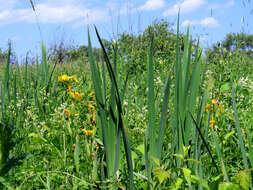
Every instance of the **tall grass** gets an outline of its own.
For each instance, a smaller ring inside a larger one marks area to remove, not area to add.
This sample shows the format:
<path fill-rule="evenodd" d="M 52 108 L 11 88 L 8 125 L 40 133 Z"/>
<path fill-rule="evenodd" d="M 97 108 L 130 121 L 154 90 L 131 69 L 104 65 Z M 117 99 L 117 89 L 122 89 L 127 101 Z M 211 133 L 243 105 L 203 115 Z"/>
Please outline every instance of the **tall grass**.
<path fill-rule="evenodd" d="M 102 138 L 104 145 L 107 167 L 106 167 L 108 175 L 107 177 L 112 177 L 116 172 L 118 167 L 120 146 L 120 137 L 122 134 L 126 156 L 127 163 L 128 167 L 129 179 L 130 179 L 129 184 L 130 189 L 134 189 L 133 178 L 133 171 L 131 151 L 130 147 L 130 143 L 127 131 L 123 117 L 121 96 L 119 90 L 119 88 L 116 76 L 116 69 L 114 71 L 101 39 L 96 28 L 95 28 L 97 36 L 99 40 L 102 49 L 107 70 L 108 71 L 111 83 L 111 88 L 110 101 L 108 106 L 106 100 L 102 97 L 106 96 L 106 86 L 103 88 L 101 80 L 101 75 L 99 71 L 98 66 L 95 62 L 93 56 L 90 37 L 88 28 L 88 38 L 89 60 L 92 74 L 92 78 L 95 90 L 96 98 L 98 106 L 98 113 L 102 130 Z M 114 60 L 114 68 L 116 68 L 116 58 Z M 106 84 L 105 79 L 103 82 L 105 86 Z M 107 119 L 109 116 L 109 120 Z"/>
<path fill-rule="evenodd" d="M 36 59 L 36 66 L 30 66 L 27 56 L 24 66 L 10 65 L 11 47 L 9 45 L 8 58 L 1 80 L 0 164 L 0 188 L 21 189 L 29 188 L 38 189 L 51 189 L 60 187 L 67 189 L 89 188 L 100 189 L 134 189 L 143 184 L 142 189 L 229 189 L 247 189 L 251 188 L 250 175 L 253 162 L 253 153 L 251 141 L 251 134 L 246 135 L 249 143 L 245 143 L 243 128 L 240 127 L 239 113 L 236 104 L 235 90 L 231 78 L 233 115 L 230 124 L 235 126 L 237 136 L 233 136 L 239 143 L 239 147 L 242 163 L 237 164 L 239 169 L 244 168 L 234 177 L 230 176 L 238 171 L 229 169 L 224 138 L 219 133 L 218 125 L 210 124 L 215 115 L 215 109 L 205 110 L 206 104 L 210 103 L 213 96 L 214 81 L 211 76 L 206 85 L 205 71 L 208 64 L 203 64 L 202 51 L 198 42 L 194 44 L 188 28 L 182 45 L 180 41 L 179 20 L 178 16 L 177 26 L 175 62 L 165 64 L 173 64 L 173 73 L 163 73 L 166 80 L 162 89 L 156 92 L 155 71 L 156 63 L 154 57 L 155 53 L 153 36 L 151 39 L 149 47 L 146 53 L 147 59 L 146 65 L 147 71 L 143 71 L 147 98 L 140 94 L 131 101 L 132 94 L 129 89 L 129 75 L 121 76 L 123 68 L 118 62 L 120 54 L 118 44 L 112 43 L 112 54 L 108 54 L 96 27 L 94 28 L 102 50 L 103 60 L 96 62 L 94 58 L 89 28 L 88 29 L 88 52 L 92 86 L 83 74 L 79 84 L 86 85 L 82 89 L 86 95 L 93 88 L 95 92 L 96 108 L 97 114 L 94 123 L 95 127 L 92 135 L 84 135 L 79 128 L 89 125 L 86 108 L 93 100 L 87 95 L 86 99 L 79 102 L 69 96 L 66 90 L 66 83 L 57 82 L 56 78 L 63 72 L 77 72 L 77 69 L 69 71 L 71 67 L 57 73 L 56 63 L 50 64 L 47 59 L 45 44 L 41 44 L 41 60 Z M 132 103 L 137 102 L 147 106 L 147 118 L 141 118 L 146 126 L 142 126 L 145 130 L 141 144 L 134 139 L 137 135 L 130 129 L 129 120 L 136 117 L 136 111 L 131 110 Z M 65 113 L 66 105 L 74 109 L 69 115 Z M 76 110 L 80 111 L 80 120 L 73 118 Z M 16 179 L 10 178 L 11 174 L 15 176 L 20 183 L 15 184 Z M 14 103 L 14 113 L 8 110 Z M 135 84 L 140 85 L 140 81 L 130 81 Z M 26 122 L 30 122 L 30 126 L 23 127 Z M 127 99 L 128 103 L 126 108 L 123 102 Z M 32 8 L 35 13 L 35 8 L 31 0 Z M 15 170 L 14 166 L 23 165 Z M 237 141 L 232 144 L 237 146 Z"/>

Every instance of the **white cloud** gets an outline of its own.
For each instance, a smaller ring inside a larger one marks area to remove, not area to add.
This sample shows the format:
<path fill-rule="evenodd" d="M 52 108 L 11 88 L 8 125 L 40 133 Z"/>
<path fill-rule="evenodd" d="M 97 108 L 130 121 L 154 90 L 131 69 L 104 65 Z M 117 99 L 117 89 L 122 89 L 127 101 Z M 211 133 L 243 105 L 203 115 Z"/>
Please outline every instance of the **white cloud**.
<path fill-rule="evenodd" d="M 155 10 L 163 8 L 165 5 L 165 4 L 164 0 L 147 0 L 145 4 L 138 9 L 143 10 L 148 10 L 146 11 L 151 10 Z"/>
<path fill-rule="evenodd" d="M 108 17 L 106 9 L 101 9 L 89 8 L 85 6 L 76 0 L 60 0 L 62 1 L 57 0 L 51 1 L 48 0 L 41 3 L 35 5 L 35 9 L 38 16 L 39 23 L 46 23 L 57 24 L 73 22 L 76 23 L 92 23 L 106 20 L 107 16 Z M 35 17 L 33 12 L 31 8 L 16 9 L 12 9 L 0 11 L 0 24 L 7 24 L 20 22 L 35 23 Z"/>
<path fill-rule="evenodd" d="M 205 0 L 185 0 L 180 3 L 178 3 L 174 4 L 174 5 L 164 12 L 163 11 L 163 16 L 167 16 L 176 15 L 178 12 L 180 8 L 180 13 L 189 13 L 194 11 L 204 4 L 207 1 Z"/>
<path fill-rule="evenodd" d="M 229 0 L 224 6 L 227 8 L 233 6 L 235 4 L 235 0 Z"/>
<path fill-rule="evenodd" d="M 13 8 L 18 2 L 18 0 L 0 0 L 0 6 L 1 4 L 0 9 L 1 10 L 8 10 Z"/>
<path fill-rule="evenodd" d="M 219 22 L 214 18 L 212 17 L 209 17 L 205 18 L 201 20 L 187 20 L 183 21 L 182 26 L 185 27 L 189 25 L 199 25 L 204 27 L 213 28 L 217 27 L 219 26 Z"/>
<path fill-rule="evenodd" d="M 222 4 L 223 3 L 219 3 L 211 4 L 209 5 L 208 8 L 209 9 L 215 10 L 223 8 L 228 8 L 234 6 L 235 2 L 235 0 L 228 0 L 227 2 Z"/>

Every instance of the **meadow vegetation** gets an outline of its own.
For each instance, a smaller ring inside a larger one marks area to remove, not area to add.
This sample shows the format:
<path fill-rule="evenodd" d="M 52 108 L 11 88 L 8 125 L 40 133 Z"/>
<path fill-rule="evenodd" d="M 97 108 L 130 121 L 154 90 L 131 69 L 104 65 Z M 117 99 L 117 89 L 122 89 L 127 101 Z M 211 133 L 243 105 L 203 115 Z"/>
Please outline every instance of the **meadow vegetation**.
<path fill-rule="evenodd" d="M 0 157 L 0 189 L 171 189 L 175 190 L 186 189 L 206 189 L 215 190 L 242 189 L 247 190 L 252 188 L 253 156 L 252 142 L 253 114 L 253 70 L 251 36 L 246 34 L 229 34 L 225 40 L 204 51 L 196 38 L 192 39 L 189 28 L 186 34 L 181 33 L 177 23 L 177 31 L 172 30 L 172 25 L 165 21 L 157 21 L 138 36 L 131 34 L 120 34 L 117 41 L 100 39 L 98 28 L 88 28 L 88 45 L 66 50 L 60 48 L 49 57 L 45 44 L 41 44 L 41 57 L 31 59 L 27 56 L 26 60 L 17 64 L 14 60 L 14 54 L 10 44 L 7 52 L 0 51 L 1 70 Z M 89 31 L 95 29 L 101 48 L 92 48 Z"/>

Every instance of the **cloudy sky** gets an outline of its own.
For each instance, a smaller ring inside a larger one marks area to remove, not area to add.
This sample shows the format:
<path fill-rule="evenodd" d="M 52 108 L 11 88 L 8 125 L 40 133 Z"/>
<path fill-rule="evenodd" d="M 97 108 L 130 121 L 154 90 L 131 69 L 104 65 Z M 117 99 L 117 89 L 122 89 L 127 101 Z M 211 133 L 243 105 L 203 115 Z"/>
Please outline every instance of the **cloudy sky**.
<path fill-rule="evenodd" d="M 253 29 L 251 10 L 253 7 L 249 0 L 102 0 L 33 0 L 37 18 L 33 11 L 29 0 L 0 0 L 0 48 L 6 49 L 9 38 L 12 42 L 14 48 L 18 55 L 24 55 L 27 51 L 31 51 L 33 55 L 39 52 L 41 39 L 37 22 L 42 32 L 42 37 L 48 47 L 63 38 L 66 44 L 75 45 L 83 45 L 87 44 L 87 25 L 96 24 L 102 37 L 109 39 L 115 39 L 119 33 L 130 32 L 137 34 L 141 32 L 156 19 L 164 19 L 169 22 L 175 23 L 177 19 L 177 14 L 179 7 L 181 12 L 180 19 L 180 27 L 183 32 L 189 24 L 193 36 L 200 37 L 202 45 L 206 47 L 210 46 L 217 41 L 223 39 L 227 33 L 244 31 L 252 34 Z M 95 41 L 95 36 L 93 32 L 92 34 L 95 46 L 99 44 Z"/>

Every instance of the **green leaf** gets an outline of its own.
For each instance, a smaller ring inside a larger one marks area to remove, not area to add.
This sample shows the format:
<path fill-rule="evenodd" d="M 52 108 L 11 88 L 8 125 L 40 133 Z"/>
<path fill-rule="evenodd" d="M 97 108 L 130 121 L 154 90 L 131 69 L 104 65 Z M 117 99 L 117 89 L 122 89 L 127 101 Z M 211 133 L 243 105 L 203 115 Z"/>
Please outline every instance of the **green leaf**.
<path fill-rule="evenodd" d="M 160 167 L 160 162 L 158 158 L 154 158 L 154 156 L 152 159 L 155 164 L 159 167 Z"/>
<path fill-rule="evenodd" d="M 228 83 L 223 84 L 220 89 L 221 94 L 222 93 L 226 92 L 231 89 L 231 87 L 230 83 L 226 82 Z"/>
<path fill-rule="evenodd" d="M 201 164 L 201 162 L 195 159 L 187 159 L 185 160 L 193 162 L 197 164 Z"/>
<path fill-rule="evenodd" d="M 154 157 L 155 155 L 155 136 L 156 128 L 155 119 L 156 115 L 155 114 L 156 110 L 155 105 L 154 83 L 154 76 L 153 57 L 153 36 L 152 38 L 150 48 L 148 56 L 148 71 L 147 75 L 148 91 L 148 129 L 147 127 L 148 133 L 148 143 L 150 147 L 150 151 L 151 157 Z"/>
<path fill-rule="evenodd" d="M 218 190 L 239 190 L 240 189 L 239 186 L 230 182 L 223 182 L 219 184 Z"/>
<path fill-rule="evenodd" d="M 5 178 L 1 177 L 0 178 L 0 183 L 4 185 L 6 187 L 8 188 L 6 189 L 13 190 L 14 190 L 14 187 L 9 183 L 11 182 L 8 182 Z"/>
<path fill-rule="evenodd" d="M 242 155 L 244 166 L 247 171 L 249 168 L 247 159 L 246 152 L 243 139 L 242 132 L 240 126 L 239 118 L 237 109 L 236 104 L 235 94 L 233 85 L 233 81 L 231 77 L 232 94 L 232 101 L 234 113 L 235 122 L 237 133 L 239 140 L 240 147 Z"/>
<path fill-rule="evenodd" d="M 173 156 L 180 158 L 181 160 L 185 160 L 184 159 L 183 155 L 179 154 L 173 154 Z"/>
<path fill-rule="evenodd" d="M 250 176 L 248 172 L 246 171 L 240 171 L 236 176 L 236 180 L 244 190 L 248 190 L 250 186 Z"/>
<path fill-rule="evenodd" d="M 176 178 L 175 183 L 174 183 L 172 187 L 171 185 L 171 190 L 176 190 L 180 189 L 181 186 L 183 182 L 183 179 L 179 178 Z"/>
<path fill-rule="evenodd" d="M 144 144 L 141 144 L 135 149 L 142 153 L 143 156 L 145 152 Z"/>
<path fill-rule="evenodd" d="M 227 133 L 224 137 L 225 141 L 236 132 L 233 130 L 231 132 Z"/>
<path fill-rule="evenodd" d="M 182 168 L 184 176 L 186 180 L 189 184 L 190 186 L 191 184 L 191 170 L 187 168 Z"/>
<path fill-rule="evenodd" d="M 77 173 L 79 173 L 79 167 L 80 169 L 79 164 L 79 147 L 78 136 L 76 136 L 76 141 L 74 153 L 74 157 L 75 165 Z"/>
<path fill-rule="evenodd" d="M 166 171 L 161 168 L 155 168 L 154 171 L 155 178 L 156 176 L 157 178 L 158 179 L 160 184 L 164 182 L 163 181 L 169 178 L 170 177 L 170 173 Z"/>

